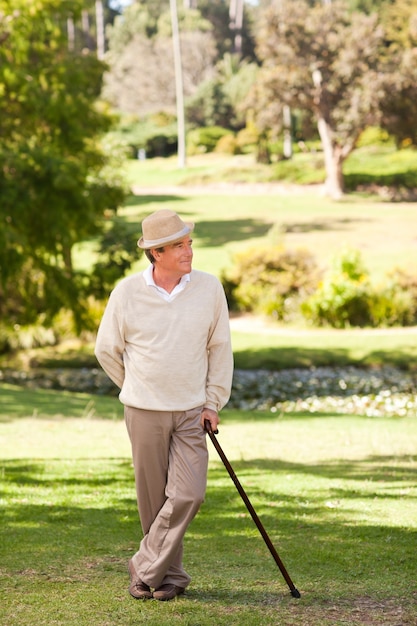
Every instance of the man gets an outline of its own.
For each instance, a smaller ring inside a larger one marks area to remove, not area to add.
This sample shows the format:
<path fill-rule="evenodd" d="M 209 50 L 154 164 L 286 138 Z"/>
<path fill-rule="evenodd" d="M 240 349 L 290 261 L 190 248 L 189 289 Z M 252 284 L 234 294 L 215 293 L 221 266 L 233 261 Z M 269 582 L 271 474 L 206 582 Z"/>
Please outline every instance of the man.
<path fill-rule="evenodd" d="M 111 294 L 98 331 L 95 354 L 108 376 L 121 388 L 119 397 L 124 406 L 125 420 L 131 443 L 138 507 L 143 534 L 139 549 L 129 561 L 130 584 L 129 591 L 134 598 L 169 600 L 183 593 L 191 579 L 182 564 L 183 536 L 203 501 L 206 487 L 208 458 L 204 421 L 208 420 L 214 432 L 219 424 L 218 413 L 229 399 L 232 379 L 233 364 L 227 303 L 221 283 L 212 275 L 192 269 L 192 232 L 195 224 L 185 222 L 173 211 L 164 209 L 153 213 L 142 221 L 142 235 L 137 245 L 144 250 L 151 264 L 145 271 L 125 278 L 117 285 Z"/>

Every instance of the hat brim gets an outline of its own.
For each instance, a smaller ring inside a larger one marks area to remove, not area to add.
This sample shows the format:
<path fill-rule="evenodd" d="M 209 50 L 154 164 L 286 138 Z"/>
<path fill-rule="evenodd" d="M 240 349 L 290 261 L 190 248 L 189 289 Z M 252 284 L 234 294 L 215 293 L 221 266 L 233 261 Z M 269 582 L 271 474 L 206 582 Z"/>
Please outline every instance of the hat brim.
<path fill-rule="evenodd" d="M 194 230 L 194 223 L 188 222 L 184 222 L 185 226 L 182 230 L 168 237 L 163 238 L 156 240 L 145 240 L 142 236 L 137 242 L 137 246 L 142 249 L 150 249 L 163 247 L 164 245 L 176 243 L 182 239 L 187 235 Z"/>

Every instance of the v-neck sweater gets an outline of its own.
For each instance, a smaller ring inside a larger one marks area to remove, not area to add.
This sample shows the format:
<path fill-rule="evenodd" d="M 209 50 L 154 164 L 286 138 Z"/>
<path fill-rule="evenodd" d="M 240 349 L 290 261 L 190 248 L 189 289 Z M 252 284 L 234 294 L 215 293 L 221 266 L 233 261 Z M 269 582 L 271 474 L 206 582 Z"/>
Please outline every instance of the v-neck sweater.
<path fill-rule="evenodd" d="M 219 411 L 228 401 L 232 384 L 233 364 L 228 309 L 223 288 L 219 280 L 213 275 L 193 269 L 189 281 L 181 292 L 172 300 L 167 303 L 151 286 L 147 285 L 142 272 L 125 278 L 116 286 L 110 296 L 98 331 L 95 350 L 96 357 L 107 374 L 120 389 L 119 399 L 125 405 L 148 410 L 171 411 L 182 411 L 202 406 Z"/>

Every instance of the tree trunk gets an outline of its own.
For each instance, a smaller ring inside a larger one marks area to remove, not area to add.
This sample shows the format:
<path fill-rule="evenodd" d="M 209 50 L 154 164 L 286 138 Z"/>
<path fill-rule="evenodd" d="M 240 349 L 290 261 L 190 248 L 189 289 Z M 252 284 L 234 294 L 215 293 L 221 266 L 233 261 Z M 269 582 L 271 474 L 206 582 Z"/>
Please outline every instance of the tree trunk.
<path fill-rule="evenodd" d="M 335 199 L 339 199 L 343 196 L 344 188 L 342 165 L 345 158 L 341 147 L 332 140 L 332 130 L 327 121 L 329 115 L 323 94 L 322 83 L 322 75 L 319 69 L 315 69 L 312 74 L 313 82 L 316 88 L 316 93 L 315 100 L 318 128 L 319 133 L 324 153 L 325 162 L 326 178 L 324 189 L 325 194 Z"/>
<path fill-rule="evenodd" d="M 84 38 L 84 45 L 88 50 L 93 51 L 94 49 L 94 40 L 91 35 L 90 23 L 90 19 L 88 11 L 84 8 L 82 11 L 82 30 Z"/>
<path fill-rule="evenodd" d="M 339 199 L 343 196 L 344 190 L 344 186 L 342 166 L 344 158 L 341 147 L 334 144 L 331 139 L 329 126 L 323 118 L 318 118 L 318 129 L 324 153 L 326 174 L 325 187 L 324 185 L 325 194 L 335 199 Z"/>
<path fill-rule="evenodd" d="M 67 28 L 68 46 L 68 50 L 73 53 L 75 46 L 75 28 L 73 16 L 69 16 L 67 19 Z"/>
<path fill-rule="evenodd" d="M 291 110 L 288 105 L 284 105 L 283 110 L 283 122 L 284 136 L 283 151 L 283 155 L 285 159 L 291 159 L 293 155 L 292 139 L 291 118 Z"/>

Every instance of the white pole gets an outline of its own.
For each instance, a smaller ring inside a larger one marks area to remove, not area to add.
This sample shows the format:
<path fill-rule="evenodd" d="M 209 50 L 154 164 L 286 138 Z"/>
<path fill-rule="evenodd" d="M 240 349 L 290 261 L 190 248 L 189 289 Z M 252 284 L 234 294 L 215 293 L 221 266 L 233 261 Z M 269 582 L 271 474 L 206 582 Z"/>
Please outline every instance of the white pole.
<path fill-rule="evenodd" d="M 105 53 L 105 45 L 104 22 L 104 17 L 103 4 L 102 0 L 96 0 L 96 19 L 97 41 L 97 55 L 98 59 L 103 60 Z"/>
<path fill-rule="evenodd" d="M 186 164 L 185 135 L 185 122 L 184 107 L 183 84 L 182 68 L 180 43 L 178 22 L 177 7 L 176 0 L 170 0 L 171 16 L 173 41 L 174 55 L 175 78 L 176 94 L 177 122 L 178 146 L 178 163 L 180 168 L 184 168 Z"/>

